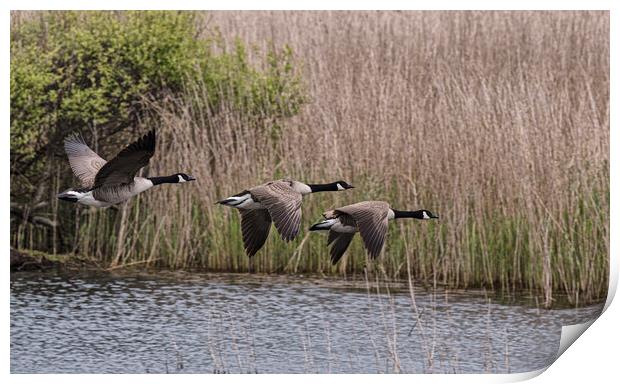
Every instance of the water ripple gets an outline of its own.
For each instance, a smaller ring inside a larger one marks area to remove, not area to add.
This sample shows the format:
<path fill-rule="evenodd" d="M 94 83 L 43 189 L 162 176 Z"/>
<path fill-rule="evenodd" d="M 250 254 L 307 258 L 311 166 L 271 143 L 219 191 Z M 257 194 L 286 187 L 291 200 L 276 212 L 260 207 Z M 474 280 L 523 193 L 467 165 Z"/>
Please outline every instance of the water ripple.
<path fill-rule="evenodd" d="M 293 280 L 280 277 L 254 279 L 235 276 L 197 275 L 184 274 L 169 276 L 66 275 L 55 273 L 17 273 L 11 275 L 11 373 L 186 373 L 241 372 L 245 373 L 320 372 L 372 373 L 383 372 L 516 372 L 533 370 L 545 365 L 558 349 L 561 326 L 589 320 L 601 310 L 600 306 L 581 309 L 547 310 L 492 302 L 480 295 L 450 295 L 416 292 L 416 301 L 422 317 L 417 321 L 408 294 L 369 294 L 363 289 L 343 289 L 332 282 Z"/>

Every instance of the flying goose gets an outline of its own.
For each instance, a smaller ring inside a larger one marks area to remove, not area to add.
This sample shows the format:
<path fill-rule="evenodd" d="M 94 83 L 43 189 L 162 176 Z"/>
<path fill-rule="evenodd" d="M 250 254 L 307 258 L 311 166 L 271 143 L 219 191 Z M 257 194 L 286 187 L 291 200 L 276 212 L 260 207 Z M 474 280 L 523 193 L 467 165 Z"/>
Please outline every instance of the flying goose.
<path fill-rule="evenodd" d="M 156 185 L 167 183 L 182 183 L 196 179 L 184 173 L 179 173 L 169 176 L 144 178 L 135 176 L 140 169 L 148 164 L 155 151 L 156 137 L 155 131 L 152 130 L 128 146 L 120 152 L 111 160 L 107 162 L 90 149 L 78 133 L 65 137 L 64 147 L 74 174 L 80 181 L 82 187 L 70 189 L 57 195 L 60 200 L 96 207 L 105 207 L 123 202 L 136 195 Z"/>
<path fill-rule="evenodd" d="M 299 231 L 301 220 L 301 208 L 302 196 L 307 194 L 325 191 L 339 191 L 354 188 L 345 181 L 338 181 L 327 184 L 306 184 L 298 181 L 287 179 L 275 180 L 243 191 L 237 194 L 217 202 L 217 203 L 239 209 L 241 215 L 242 235 L 246 254 L 250 257 L 257 253 L 264 244 L 268 236 L 272 221 L 284 241 L 289 241 L 295 238 Z"/>
<path fill-rule="evenodd" d="M 325 220 L 313 225 L 309 231 L 329 230 L 328 241 L 328 246 L 333 243 L 330 252 L 332 264 L 336 264 L 340 259 L 348 247 L 355 233 L 359 231 L 366 249 L 371 258 L 377 258 L 380 254 L 384 244 L 388 227 L 388 221 L 401 218 L 434 219 L 439 217 L 427 210 L 407 211 L 399 211 L 391 208 L 387 202 L 379 201 L 365 201 L 328 211 L 323 214 Z"/>

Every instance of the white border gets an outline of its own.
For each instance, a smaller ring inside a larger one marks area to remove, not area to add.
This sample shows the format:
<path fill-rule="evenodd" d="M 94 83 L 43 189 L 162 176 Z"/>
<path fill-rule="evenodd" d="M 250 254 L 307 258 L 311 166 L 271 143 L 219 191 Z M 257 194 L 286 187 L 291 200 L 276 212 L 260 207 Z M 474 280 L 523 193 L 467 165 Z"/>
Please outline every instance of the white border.
<path fill-rule="evenodd" d="M 488 1 L 404 1 L 384 0 L 380 2 L 319 0 L 290 2 L 284 1 L 265 1 L 257 2 L 233 0 L 213 2 L 177 0 L 173 2 L 159 0 L 125 1 L 111 0 L 103 2 L 65 1 L 39 1 L 26 0 L 5 2 L 0 5 L 3 11 L 2 18 L 3 65 L 0 83 L 2 87 L 2 113 L 4 125 L 3 135 L 5 139 L 0 141 L 0 151 L 5 154 L 2 166 L 5 180 L 9 180 L 9 69 L 9 9 L 212 9 L 216 10 L 233 9 L 294 9 L 301 10 L 324 9 L 472 9 L 611 9 L 611 68 L 617 68 L 617 34 L 615 10 L 611 1 L 592 0 L 588 1 L 561 1 L 533 0 L 496 2 Z M 576 346 L 568 349 L 545 373 L 535 378 L 534 382 L 566 381 L 570 382 L 617 377 L 618 327 L 620 315 L 617 304 L 609 308 L 576 343 Z M 202 383 L 206 380 L 220 382 L 247 380 L 274 383 L 287 383 L 293 380 L 303 382 L 313 382 L 317 378 L 309 375 L 260 375 L 256 376 L 218 375 L 177 375 L 173 376 L 155 375 L 119 375 L 112 377 L 104 375 L 13 375 L 5 378 L 5 382 L 26 382 L 44 380 L 51 383 L 83 382 L 108 383 L 111 379 L 126 382 L 143 379 L 152 383 L 175 381 L 198 382 Z M 518 381 L 540 372 L 528 374 L 502 375 L 417 375 L 413 377 L 392 375 L 381 379 L 408 382 L 448 382 L 469 383 Z M 611 242 L 610 246 L 611 270 L 609 297 L 606 307 L 610 304 L 616 289 L 618 278 L 617 207 L 611 200 Z M 2 307 L 6 331 L 2 333 L 4 365 L 3 376 L 9 376 L 9 349 L 10 341 L 9 272 L 7 267 L 2 279 L 8 293 Z M 8 221 L 9 184 L 5 182 L 0 190 L 4 203 L 0 208 L 4 219 L 2 223 L 2 242 L 8 252 L 9 235 Z M 617 158 L 613 150 L 619 150 L 618 137 L 611 128 L 611 195 L 618 191 Z M 378 378 L 373 375 L 322 375 L 319 380 L 329 382 L 353 380 L 357 383 L 373 382 Z M 612 72 L 611 81 L 612 101 L 618 87 Z M 616 120 L 613 107 L 610 118 L 612 128 Z"/>

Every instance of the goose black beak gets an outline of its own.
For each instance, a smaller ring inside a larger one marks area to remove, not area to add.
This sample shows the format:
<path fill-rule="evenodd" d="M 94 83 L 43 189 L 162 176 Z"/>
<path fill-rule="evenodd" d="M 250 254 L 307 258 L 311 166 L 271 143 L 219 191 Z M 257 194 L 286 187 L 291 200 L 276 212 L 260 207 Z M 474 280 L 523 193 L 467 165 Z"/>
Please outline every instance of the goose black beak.
<path fill-rule="evenodd" d="M 196 179 L 196 178 L 190 175 L 188 175 L 188 181 L 195 181 Z"/>
<path fill-rule="evenodd" d="M 431 219 L 439 219 L 439 216 L 435 215 L 430 216 Z"/>

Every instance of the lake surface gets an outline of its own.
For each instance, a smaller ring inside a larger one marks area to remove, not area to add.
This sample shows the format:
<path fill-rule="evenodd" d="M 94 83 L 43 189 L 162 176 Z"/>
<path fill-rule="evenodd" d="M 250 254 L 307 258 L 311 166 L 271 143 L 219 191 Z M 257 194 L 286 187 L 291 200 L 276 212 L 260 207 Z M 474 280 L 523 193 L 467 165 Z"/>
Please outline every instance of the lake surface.
<path fill-rule="evenodd" d="M 443 373 L 522 372 L 541 368 L 551 361 L 558 349 L 562 325 L 580 323 L 594 318 L 601 312 L 602 305 L 578 309 L 546 310 L 530 305 L 505 305 L 478 292 L 461 293 L 431 292 L 415 288 L 416 315 L 409 290 L 399 291 L 392 286 L 388 295 L 386 286 L 365 288 L 366 283 L 299 277 L 173 273 L 129 275 L 40 272 L 11 273 L 11 373 L 370 373 Z"/>

